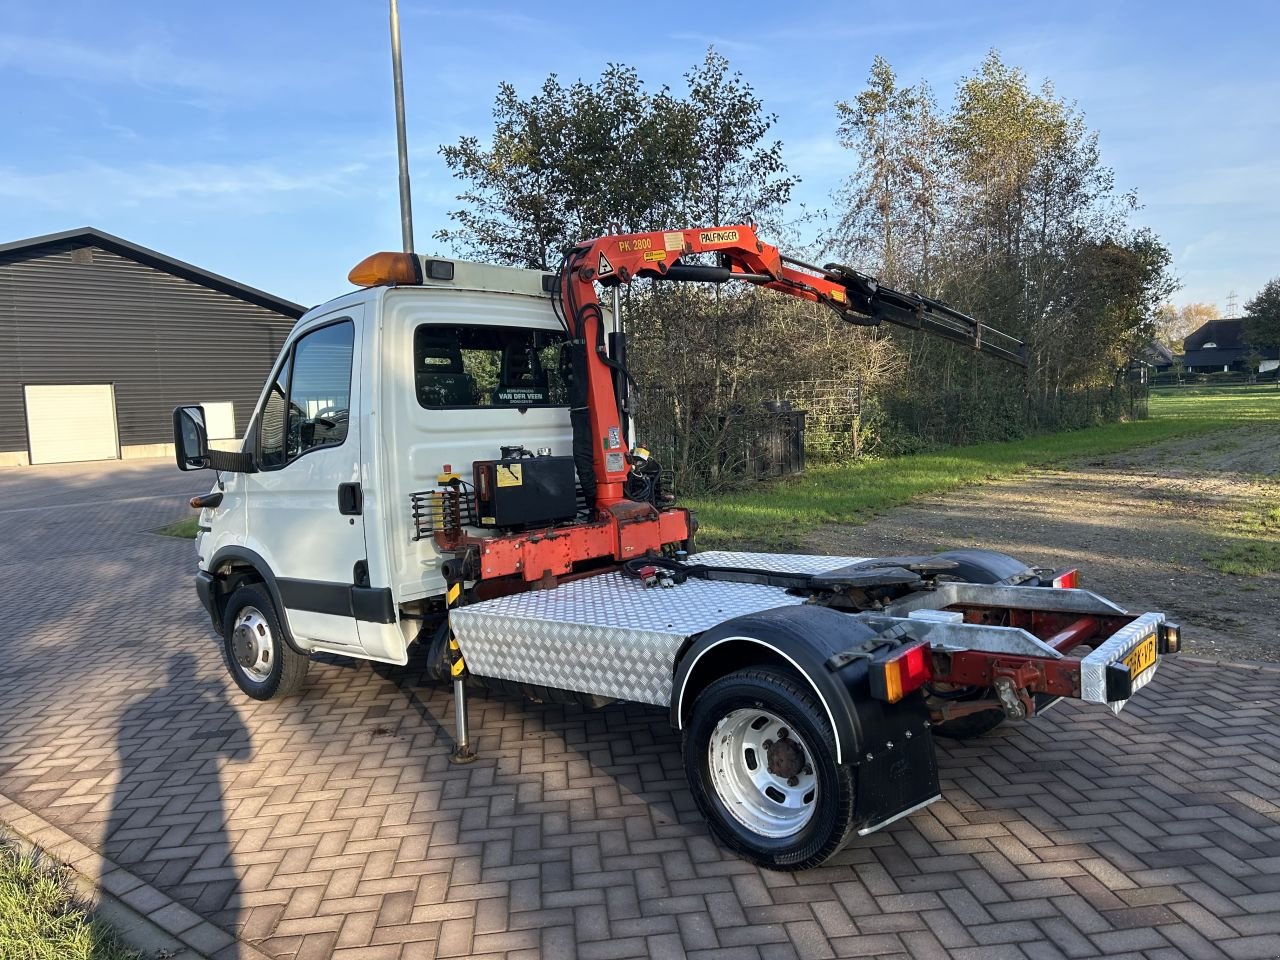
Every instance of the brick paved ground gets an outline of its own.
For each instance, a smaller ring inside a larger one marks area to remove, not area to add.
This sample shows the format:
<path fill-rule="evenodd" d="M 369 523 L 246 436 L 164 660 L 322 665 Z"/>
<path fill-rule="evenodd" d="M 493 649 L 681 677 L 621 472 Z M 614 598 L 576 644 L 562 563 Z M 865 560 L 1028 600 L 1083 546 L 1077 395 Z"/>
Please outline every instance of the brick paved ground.
<path fill-rule="evenodd" d="M 594 713 L 479 695 L 472 702 L 481 760 L 464 769 L 449 766 L 450 701 L 443 690 L 418 683 L 415 671 L 317 663 L 305 696 L 278 703 L 249 702 L 231 686 L 191 588 L 192 546 L 145 532 L 182 514 L 171 499 L 201 486 L 166 466 L 115 465 L 96 483 L 84 467 L 0 472 L 0 791 L 215 923 L 278 958 L 629 957 L 767 958 L 853 956 L 1256 958 L 1280 956 L 1280 674 L 1171 663 L 1121 717 L 1066 704 L 1033 725 L 1009 726 L 974 744 L 943 748 L 944 801 L 845 850 L 831 866 L 799 875 L 765 873 L 722 852 L 710 839 L 685 788 L 676 742 L 658 709 L 614 708 Z"/>

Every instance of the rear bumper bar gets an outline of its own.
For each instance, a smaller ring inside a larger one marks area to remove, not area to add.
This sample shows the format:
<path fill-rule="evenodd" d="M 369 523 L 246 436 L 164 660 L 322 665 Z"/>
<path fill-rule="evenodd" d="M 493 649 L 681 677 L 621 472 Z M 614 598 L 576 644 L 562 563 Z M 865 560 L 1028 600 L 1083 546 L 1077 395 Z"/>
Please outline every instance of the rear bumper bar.
<path fill-rule="evenodd" d="M 1167 647 L 1164 631 L 1177 631 L 1160 612 L 1131 615 L 1113 603 L 1087 590 L 940 582 L 936 590 L 916 593 L 886 607 L 882 614 L 859 614 L 879 632 L 898 637 L 927 640 L 934 653 L 934 682 L 983 689 L 1006 683 L 1018 691 L 1029 715 L 1035 712 L 1032 698 L 1068 697 L 1106 705 L 1117 714 L 1134 694 L 1153 678 Z M 1070 652 L 1083 645 L 1091 651 L 1079 659 Z"/>
<path fill-rule="evenodd" d="M 1128 699 L 1113 700 L 1108 695 L 1107 668 L 1114 668 L 1148 642 L 1158 643 L 1158 632 L 1165 619 L 1164 613 L 1145 613 L 1119 630 L 1080 661 L 1080 699 L 1088 702 L 1108 704 L 1115 713 L 1119 713 Z M 1131 678 L 1130 697 L 1154 677 L 1160 663 L 1160 655 L 1156 654 L 1150 665 Z"/>

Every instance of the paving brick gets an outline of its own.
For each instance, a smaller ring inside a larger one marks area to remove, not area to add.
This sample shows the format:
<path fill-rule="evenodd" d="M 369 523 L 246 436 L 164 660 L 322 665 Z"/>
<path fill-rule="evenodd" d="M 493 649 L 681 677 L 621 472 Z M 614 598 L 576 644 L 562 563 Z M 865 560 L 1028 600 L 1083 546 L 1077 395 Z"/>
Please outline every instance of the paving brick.
<path fill-rule="evenodd" d="M 1280 935 L 1270 934 L 1219 941 L 1217 945 L 1224 952 L 1234 960 L 1262 960 L 1269 958 L 1280 957 Z"/>
<path fill-rule="evenodd" d="M 113 467 L 129 495 L 78 509 L 71 535 L 56 487 L 0 472 L 0 580 L 19 571 L 25 590 L 0 593 L 0 815 L 49 844 L 135 907 L 184 925 L 209 954 L 228 955 L 233 932 L 276 960 L 428 960 L 434 956 L 770 958 L 829 956 L 1040 958 L 1138 955 L 1244 959 L 1280 955 L 1280 774 L 1273 722 L 1280 703 L 1277 677 L 1171 661 L 1120 717 L 1067 702 L 1047 716 L 962 744 L 937 742 L 945 799 L 891 828 L 853 843 L 825 868 L 796 875 L 759 870 L 714 843 L 683 783 L 678 741 L 660 709 L 620 705 L 596 712 L 475 692 L 472 720 L 481 758 L 468 768 L 449 764 L 451 709 L 448 687 L 425 681 L 419 662 L 400 669 L 317 658 L 302 696 L 276 702 L 250 701 L 234 689 L 192 590 L 190 545 L 145 533 L 179 516 L 190 481 L 165 465 Z M 36 668 L 51 678 L 50 695 L 33 701 L 25 678 Z M 76 696 L 91 662 L 94 697 Z M 37 509 L 14 514 L 14 490 Z M 49 659 L 54 649 L 76 649 L 75 658 Z"/>

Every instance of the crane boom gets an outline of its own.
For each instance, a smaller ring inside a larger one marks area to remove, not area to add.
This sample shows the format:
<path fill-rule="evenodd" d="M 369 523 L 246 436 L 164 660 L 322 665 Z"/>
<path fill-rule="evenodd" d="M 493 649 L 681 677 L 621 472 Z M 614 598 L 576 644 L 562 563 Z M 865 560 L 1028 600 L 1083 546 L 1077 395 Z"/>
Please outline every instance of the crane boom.
<path fill-rule="evenodd" d="M 820 268 L 782 255 L 777 248 L 758 239 L 754 225 L 739 225 L 602 236 L 571 248 L 561 267 L 557 286 L 562 319 L 574 343 L 574 396 L 570 403 L 578 473 L 588 500 L 603 509 L 624 499 L 623 488 L 629 469 L 615 385 L 615 371 L 625 374 L 605 349 L 603 317 L 594 285 L 614 286 L 645 278 L 682 282 L 712 282 L 743 281 L 831 308 L 847 322 L 865 327 L 888 323 L 937 335 L 1015 364 L 1026 366 L 1026 345 L 939 301 L 880 285 L 876 279 L 835 263 Z M 683 256 L 714 253 L 720 263 L 715 266 L 682 263 Z"/>

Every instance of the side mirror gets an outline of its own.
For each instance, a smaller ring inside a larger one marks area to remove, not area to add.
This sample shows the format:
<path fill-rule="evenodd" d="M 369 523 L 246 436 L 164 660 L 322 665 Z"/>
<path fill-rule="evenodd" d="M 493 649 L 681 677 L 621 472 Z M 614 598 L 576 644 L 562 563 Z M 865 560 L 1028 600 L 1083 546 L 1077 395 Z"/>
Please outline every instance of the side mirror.
<path fill-rule="evenodd" d="M 177 465 L 180 470 L 186 471 L 209 468 L 209 448 L 204 411 L 199 405 L 177 407 L 173 413 L 174 440 Z"/>

